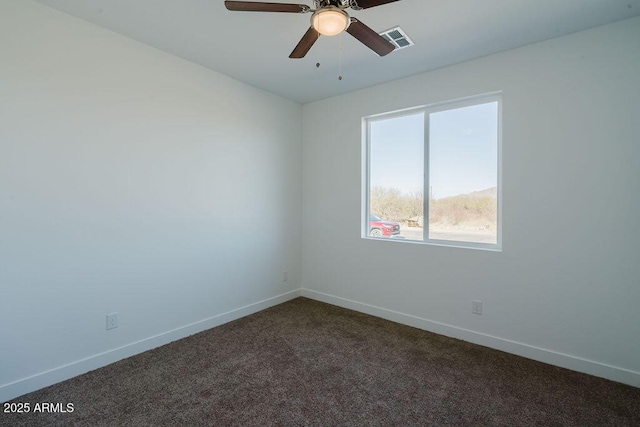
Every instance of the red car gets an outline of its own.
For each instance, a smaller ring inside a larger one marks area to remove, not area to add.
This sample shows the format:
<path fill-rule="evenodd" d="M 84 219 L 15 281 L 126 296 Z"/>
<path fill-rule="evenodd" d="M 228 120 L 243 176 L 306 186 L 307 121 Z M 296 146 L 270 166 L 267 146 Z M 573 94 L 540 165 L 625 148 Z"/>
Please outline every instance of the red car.
<path fill-rule="evenodd" d="M 400 225 L 396 222 L 383 220 L 375 215 L 371 214 L 370 217 L 370 237 L 388 237 L 395 236 L 400 234 Z"/>

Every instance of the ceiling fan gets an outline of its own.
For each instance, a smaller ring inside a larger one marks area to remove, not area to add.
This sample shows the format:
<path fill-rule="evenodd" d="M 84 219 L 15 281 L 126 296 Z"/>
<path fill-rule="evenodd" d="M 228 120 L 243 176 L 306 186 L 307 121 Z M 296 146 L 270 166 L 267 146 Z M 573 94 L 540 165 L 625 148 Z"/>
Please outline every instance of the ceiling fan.
<path fill-rule="evenodd" d="M 235 1 L 225 1 L 226 9 L 233 11 L 268 12 L 295 13 L 312 13 L 310 27 L 289 56 L 291 58 L 303 58 L 321 35 L 330 36 L 336 35 L 345 31 L 368 47 L 380 56 L 385 56 L 396 48 L 376 32 L 357 19 L 349 16 L 345 9 L 350 8 L 356 10 L 367 9 L 400 0 L 314 0 L 313 8 L 303 4 L 296 4 L 265 2 Z"/>

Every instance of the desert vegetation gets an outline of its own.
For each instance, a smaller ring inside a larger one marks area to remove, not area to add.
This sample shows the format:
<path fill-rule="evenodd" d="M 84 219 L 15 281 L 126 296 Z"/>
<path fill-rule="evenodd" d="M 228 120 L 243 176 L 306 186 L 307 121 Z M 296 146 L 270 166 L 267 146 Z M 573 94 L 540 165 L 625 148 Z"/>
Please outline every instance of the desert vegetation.
<path fill-rule="evenodd" d="M 497 192 L 495 187 L 481 191 L 438 199 L 431 199 L 429 203 L 429 219 L 432 228 L 449 229 L 474 229 L 495 230 L 497 221 Z M 373 187 L 370 194 L 371 212 L 386 220 L 395 221 L 405 225 L 411 220 L 419 218 L 422 226 L 423 208 L 423 192 L 418 192 L 406 194 L 395 188 Z"/>

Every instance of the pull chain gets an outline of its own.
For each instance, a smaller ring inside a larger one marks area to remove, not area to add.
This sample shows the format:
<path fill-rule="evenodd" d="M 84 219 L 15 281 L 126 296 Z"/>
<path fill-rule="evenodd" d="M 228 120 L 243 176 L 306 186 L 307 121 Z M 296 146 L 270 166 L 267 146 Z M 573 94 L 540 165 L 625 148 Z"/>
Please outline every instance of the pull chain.
<path fill-rule="evenodd" d="M 316 57 L 317 61 L 316 64 L 316 68 L 319 68 L 320 66 L 319 49 L 317 43 L 320 37 L 320 33 L 318 33 L 316 41 L 316 49 L 315 47 L 316 53 Z"/>
<path fill-rule="evenodd" d="M 341 32 L 339 38 L 340 36 L 340 42 L 339 40 L 340 45 L 339 52 L 339 74 L 338 79 L 340 82 L 343 78 L 342 73 L 342 69 L 343 49 L 343 33 L 345 32 Z"/>
<path fill-rule="evenodd" d="M 320 37 L 320 33 L 318 32 L 317 31 L 316 48 L 316 57 L 317 61 L 316 64 L 316 68 L 319 68 L 320 66 L 319 50 L 317 45 L 317 41 L 318 41 Z M 322 16 L 320 14 L 318 17 L 318 22 L 320 26 L 320 21 L 322 18 Z"/>

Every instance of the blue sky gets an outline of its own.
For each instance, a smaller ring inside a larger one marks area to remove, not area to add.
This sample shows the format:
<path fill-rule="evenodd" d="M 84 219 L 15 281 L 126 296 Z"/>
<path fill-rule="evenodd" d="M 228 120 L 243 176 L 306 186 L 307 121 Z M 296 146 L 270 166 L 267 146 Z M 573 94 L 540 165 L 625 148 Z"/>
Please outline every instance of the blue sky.
<path fill-rule="evenodd" d="M 497 186 L 497 102 L 438 112 L 430 114 L 429 132 L 430 148 L 429 156 L 430 184 L 433 197 L 440 198 L 482 190 Z M 395 187 L 406 193 L 422 191 L 424 171 L 424 112 L 371 122 L 371 186 Z"/>

